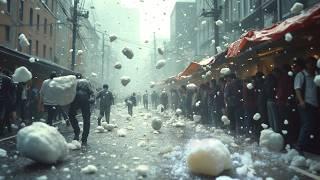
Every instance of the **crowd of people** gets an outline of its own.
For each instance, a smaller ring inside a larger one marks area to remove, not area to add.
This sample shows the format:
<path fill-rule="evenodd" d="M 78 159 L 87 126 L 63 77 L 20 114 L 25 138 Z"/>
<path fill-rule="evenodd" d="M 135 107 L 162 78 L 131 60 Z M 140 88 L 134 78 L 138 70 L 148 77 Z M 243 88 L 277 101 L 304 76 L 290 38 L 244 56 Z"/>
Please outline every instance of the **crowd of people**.
<path fill-rule="evenodd" d="M 265 74 L 258 72 L 253 76 L 246 79 L 241 79 L 231 72 L 222 76 L 217 79 L 213 79 L 194 88 L 183 85 L 177 89 L 170 89 L 169 103 L 159 100 L 160 104 L 164 103 L 164 107 L 170 106 L 173 110 L 181 109 L 184 116 L 192 119 L 194 115 L 201 115 L 201 122 L 205 124 L 210 124 L 217 127 L 227 129 L 230 133 L 236 137 L 242 136 L 249 137 L 254 140 L 259 141 L 260 131 L 267 127 L 278 133 L 283 135 L 286 144 L 290 144 L 300 152 L 306 151 L 320 153 L 319 143 L 320 127 L 319 104 L 320 106 L 320 92 L 313 80 L 317 72 L 315 58 L 311 57 L 306 59 L 296 59 L 292 66 L 286 64 L 274 69 L 271 73 Z M 226 126 L 221 119 L 224 114 L 231 122 Z"/>

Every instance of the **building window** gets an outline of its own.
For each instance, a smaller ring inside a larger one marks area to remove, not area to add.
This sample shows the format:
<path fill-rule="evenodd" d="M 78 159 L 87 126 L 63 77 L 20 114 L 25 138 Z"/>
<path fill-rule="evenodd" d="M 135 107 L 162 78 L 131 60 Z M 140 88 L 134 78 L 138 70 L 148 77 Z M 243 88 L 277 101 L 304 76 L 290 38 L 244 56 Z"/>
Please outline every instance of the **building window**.
<path fill-rule="evenodd" d="M 7 12 L 9 12 L 10 14 L 11 8 L 11 0 L 7 0 Z"/>
<path fill-rule="evenodd" d="M 40 41 L 36 40 L 36 56 L 39 56 L 39 42 Z"/>
<path fill-rule="evenodd" d="M 34 9 L 30 8 L 30 13 L 29 22 L 30 26 L 33 26 L 33 10 Z"/>
<path fill-rule="evenodd" d="M 43 45 L 43 58 L 46 58 L 46 45 Z"/>
<path fill-rule="evenodd" d="M 50 26 L 50 31 L 49 29 L 50 33 L 50 37 L 52 37 L 53 33 L 53 24 L 50 24 L 49 28 Z"/>
<path fill-rule="evenodd" d="M 10 40 L 10 26 L 6 25 L 5 28 L 5 39 L 8 43 Z"/>
<path fill-rule="evenodd" d="M 54 58 L 53 57 L 53 51 L 52 47 L 50 47 L 49 52 L 50 59 Z"/>
<path fill-rule="evenodd" d="M 40 16 L 41 15 L 37 14 L 37 30 L 39 30 L 40 22 Z"/>
<path fill-rule="evenodd" d="M 29 40 L 29 45 L 30 43 L 29 48 L 29 54 L 32 55 L 32 40 Z"/>
<path fill-rule="evenodd" d="M 24 0 L 20 0 L 19 13 L 19 15 L 20 21 L 23 21 L 24 7 Z"/>
<path fill-rule="evenodd" d="M 44 32 L 46 35 L 47 31 L 47 19 L 45 17 L 44 22 Z"/>

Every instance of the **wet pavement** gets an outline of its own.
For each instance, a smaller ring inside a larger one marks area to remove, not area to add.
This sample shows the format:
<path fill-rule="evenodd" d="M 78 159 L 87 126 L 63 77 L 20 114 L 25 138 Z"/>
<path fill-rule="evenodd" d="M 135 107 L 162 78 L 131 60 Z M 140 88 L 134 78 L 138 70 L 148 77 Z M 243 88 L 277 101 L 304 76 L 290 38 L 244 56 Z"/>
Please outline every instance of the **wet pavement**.
<path fill-rule="evenodd" d="M 67 160 L 61 163 L 51 166 L 39 164 L 20 156 L 16 151 L 14 138 L 0 142 L 0 147 L 8 151 L 8 158 L 0 158 L 0 176 L 6 179 L 35 179 L 44 175 L 49 179 L 73 179 L 77 180 L 104 179 L 191 179 L 215 179 L 212 177 L 201 176 L 189 173 L 185 163 L 185 158 L 186 144 L 192 139 L 214 137 L 219 139 L 227 145 L 232 155 L 233 165 L 233 169 L 225 172 L 220 175 L 230 176 L 234 178 L 245 179 L 254 179 L 270 177 L 277 179 L 292 179 L 293 177 L 301 179 L 311 179 L 287 167 L 289 166 L 280 158 L 282 154 L 267 151 L 261 148 L 255 143 L 248 139 L 241 137 L 235 140 L 223 130 L 218 130 L 212 127 L 200 125 L 189 120 L 183 125 L 177 125 L 175 121 L 178 118 L 172 113 L 167 113 L 161 114 L 156 111 L 147 111 L 140 107 L 134 108 L 134 117 L 128 118 L 126 108 L 122 105 L 113 106 L 111 117 L 111 123 L 117 124 L 117 128 L 110 132 L 98 133 L 94 131 L 97 125 L 96 118 L 98 117 L 94 113 L 91 119 L 91 130 L 88 142 L 89 146 L 80 150 L 71 151 Z M 242 166 L 239 158 L 242 154 L 248 152 L 252 157 L 252 164 L 245 176 L 240 176 L 236 171 L 236 167 Z M 72 128 L 62 124 L 58 125 L 60 131 L 66 138 L 69 143 L 73 137 Z M 152 118 L 156 116 L 159 117 L 165 122 L 159 132 L 152 129 L 151 124 Z M 80 169 L 90 164 L 95 165 L 99 170 L 94 174 L 82 174 Z M 147 165 L 150 169 L 145 177 L 139 176 L 135 169 L 139 165 Z M 126 137 L 118 137 L 117 129 L 124 128 L 128 131 Z"/>

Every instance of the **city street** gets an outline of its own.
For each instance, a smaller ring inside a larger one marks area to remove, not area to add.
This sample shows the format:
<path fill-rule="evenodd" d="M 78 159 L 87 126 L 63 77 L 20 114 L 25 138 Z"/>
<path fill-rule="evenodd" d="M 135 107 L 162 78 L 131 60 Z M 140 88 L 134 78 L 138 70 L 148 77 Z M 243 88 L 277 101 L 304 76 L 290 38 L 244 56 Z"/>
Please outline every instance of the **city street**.
<path fill-rule="evenodd" d="M 267 151 L 259 148 L 257 144 L 252 142 L 248 139 L 239 138 L 235 140 L 230 136 L 219 130 L 197 124 L 191 121 L 187 121 L 185 127 L 172 123 L 171 114 L 167 113 L 161 114 L 156 111 L 147 111 L 140 106 L 134 109 L 134 115 L 132 119 L 128 120 L 125 107 L 119 104 L 113 107 L 111 118 L 113 123 L 119 126 L 111 132 L 98 133 L 94 131 L 97 125 L 96 120 L 96 113 L 91 117 L 91 131 L 88 142 L 89 146 L 80 150 L 71 151 L 67 160 L 58 164 L 49 166 L 36 163 L 20 156 L 16 151 L 14 138 L 0 142 L 0 148 L 8 150 L 8 158 L 0 158 L 1 165 L 0 176 L 4 179 L 35 179 L 42 176 L 46 176 L 49 179 L 144 179 L 212 179 L 212 177 L 205 177 L 196 175 L 189 173 L 185 161 L 186 144 L 192 139 L 199 139 L 211 137 L 216 138 L 229 145 L 229 149 L 232 155 L 233 165 L 232 170 L 225 172 L 221 175 L 229 176 L 233 178 L 246 179 L 253 179 L 271 177 L 279 179 L 310 179 L 310 178 L 289 168 L 281 158 L 281 154 Z M 240 167 L 239 160 L 244 152 L 251 154 L 252 158 L 252 177 L 249 173 L 244 176 L 239 175 L 236 171 L 236 167 Z M 159 132 L 153 130 L 151 126 L 151 119 L 158 115 L 164 123 L 164 125 Z M 73 135 L 71 127 L 67 128 L 65 124 L 59 124 L 59 130 L 66 138 L 69 143 L 72 139 Z M 82 174 L 80 169 L 90 164 L 95 165 L 99 170 L 94 174 Z M 149 168 L 145 177 L 139 176 L 135 170 L 138 165 L 147 165 Z M 118 137 L 117 130 L 121 128 L 127 129 L 127 135 L 124 137 Z M 239 153 L 238 157 L 235 153 Z"/>

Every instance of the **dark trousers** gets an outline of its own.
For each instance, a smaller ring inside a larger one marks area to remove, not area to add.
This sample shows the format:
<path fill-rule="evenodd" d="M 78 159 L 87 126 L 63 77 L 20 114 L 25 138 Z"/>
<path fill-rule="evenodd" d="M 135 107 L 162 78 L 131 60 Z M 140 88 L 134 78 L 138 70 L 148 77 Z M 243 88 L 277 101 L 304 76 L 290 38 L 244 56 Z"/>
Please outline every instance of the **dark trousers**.
<path fill-rule="evenodd" d="M 230 131 L 232 132 L 236 135 L 240 135 L 241 132 L 242 134 L 241 126 L 242 128 L 244 124 L 243 113 L 242 107 L 238 106 L 231 106 L 233 107 L 228 107 L 227 110 L 228 117 L 230 121 Z"/>
<path fill-rule="evenodd" d="M 100 127 L 101 123 L 101 119 L 103 118 L 104 115 L 105 117 L 106 121 L 109 125 L 110 118 L 110 115 L 111 107 L 109 106 L 105 107 L 100 107 L 100 116 L 98 118 L 98 124 Z"/>
<path fill-rule="evenodd" d="M 148 101 L 143 101 L 144 107 L 144 108 L 148 109 Z"/>
<path fill-rule="evenodd" d="M 8 107 L 5 106 L 5 102 L 0 102 L 0 135 L 3 134 L 5 125 L 10 133 L 11 131 L 10 116 L 12 112 L 9 111 Z"/>
<path fill-rule="evenodd" d="M 133 114 L 133 106 L 132 105 L 128 105 L 128 113 L 131 117 Z"/>
<path fill-rule="evenodd" d="M 83 125 L 82 142 L 86 143 L 89 134 L 90 128 L 90 115 L 91 117 L 90 109 L 90 105 L 89 100 L 79 100 L 75 99 L 74 102 L 71 103 L 69 110 L 69 119 L 72 126 L 74 130 L 75 137 L 74 138 L 75 140 L 79 140 L 80 130 L 79 123 L 78 125 L 78 121 L 76 118 L 77 112 L 80 108 L 82 114 L 83 120 Z"/>
<path fill-rule="evenodd" d="M 57 115 L 58 109 L 59 108 L 55 105 L 45 105 L 45 109 L 46 109 L 48 115 L 47 118 L 47 124 L 51 126 L 53 125 L 53 120 L 55 120 Z"/>
<path fill-rule="evenodd" d="M 300 117 L 300 130 L 298 140 L 298 146 L 303 150 L 307 150 L 312 149 L 312 147 L 316 144 L 315 142 L 318 137 L 316 137 L 316 121 L 319 120 L 317 109 L 317 108 L 309 104 L 306 104 L 305 108 L 303 108 L 299 107 L 298 109 Z M 312 134 L 314 137 L 312 140 L 310 137 Z"/>

